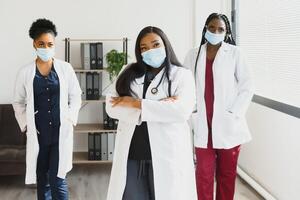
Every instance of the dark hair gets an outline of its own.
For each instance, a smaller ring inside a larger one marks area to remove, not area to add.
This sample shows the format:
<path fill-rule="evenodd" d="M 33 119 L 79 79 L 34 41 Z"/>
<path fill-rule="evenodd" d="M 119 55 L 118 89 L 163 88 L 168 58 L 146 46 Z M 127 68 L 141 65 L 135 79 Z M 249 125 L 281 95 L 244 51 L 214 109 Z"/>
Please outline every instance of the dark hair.
<path fill-rule="evenodd" d="M 220 19 L 224 21 L 226 28 L 226 34 L 224 40 L 224 42 L 234 45 L 236 45 L 236 44 L 233 38 L 230 23 L 226 15 L 218 13 L 211 13 L 206 20 L 205 25 L 202 32 L 202 36 L 200 45 L 202 45 L 208 41 L 205 38 L 205 34 L 207 30 L 207 27 L 210 22 L 215 19 Z"/>
<path fill-rule="evenodd" d="M 208 24 L 214 19 L 220 19 L 224 21 L 226 28 L 226 34 L 224 40 L 224 42 L 234 45 L 236 45 L 235 41 L 234 41 L 231 28 L 230 23 L 226 15 L 217 13 L 211 13 L 206 20 L 202 33 L 202 36 L 199 49 L 197 55 L 195 63 L 195 71 L 196 73 L 196 68 L 198 61 L 201 49 L 201 46 L 207 42 L 206 38 L 205 37 L 205 32 L 206 34 Z"/>
<path fill-rule="evenodd" d="M 140 31 L 140 32 L 137 38 L 135 46 L 135 54 L 137 62 L 135 63 L 130 64 L 120 75 L 117 80 L 116 85 L 116 90 L 120 97 L 121 96 L 130 96 L 137 95 L 132 90 L 130 86 L 133 81 L 137 78 L 139 78 L 143 76 L 146 72 L 147 67 L 149 67 L 145 62 L 144 64 L 142 57 L 140 47 L 140 43 L 143 37 L 144 38 L 147 34 L 152 33 L 154 33 L 161 37 L 162 40 L 164 44 L 166 52 L 166 58 L 164 64 L 163 64 L 165 68 L 166 72 L 164 75 L 167 79 L 169 83 L 169 87 L 171 85 L 170 81 L 169 76 L 171 65 L 175 65 L 181 67 L 183 67 L 182 66 L 178 60 L 168 39 L 164 32 L 160 29 L 156 27 L 149 26 L 144 28 Z"/>
<path fill-rule="evenodd" d="M 55 26 L 52 21 L 51 21 L 47 19 L 38 19 L 34 22 L 33 22 L 30 28 L 29 32 L 29 36 L 34 40 L 41 36 L 42 34 L 46 33 L 50 33 L 54 35 L 55 38 L 57 35 L 56 27 Z"/>

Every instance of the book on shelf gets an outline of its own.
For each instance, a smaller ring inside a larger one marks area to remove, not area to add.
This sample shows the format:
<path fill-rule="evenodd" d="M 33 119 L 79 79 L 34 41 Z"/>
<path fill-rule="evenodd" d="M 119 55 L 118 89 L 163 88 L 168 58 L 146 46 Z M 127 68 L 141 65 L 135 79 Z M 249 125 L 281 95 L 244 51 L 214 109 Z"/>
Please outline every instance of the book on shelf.
<path fill-rule="evenodd" d="M 107 144 L 108 142 L 107 146 L 108 150 L 107 151 L 108 155 L 108 159 L 109 161 L 113 161 L 114 151 L 115 138 L 115 134 L 113 133 L 107 133 L 108 137 L 107 141 L 108 140 Z"/>
<path fill-rule="evenodd" d="M 94 134 L 90 133 L 88 133 L 88 160 L 95 160 L 95 143 Z"/>
<path fill-rule="evenodd" d="M 80 44 L 81 54 L 81 64 L 83 69 L 88 70 L 92 70 L 103 69 L 103 43 L 99 42 L 95 43 L 82 43 Z"/>
<path fill-rule="evenodd" d="M 101 133 L 96 133 L 94 134 L 95 146 L 95 160 L 101 160 Z"/>
<path fill-rule="evenodd" d="M 114 150 L 115 140 L 115 133 L 111 132 L 107 132 L 105 133 L 88 133 L 88 160 L 95 160 L 108 161 L 112 161 L 113 159 Z"/>
<path fill-rule="evenodd" d="M 103 126 L 104 130 L 117 130 L 118 122 L 118 120 L 116 119 L 112 119 L 114 118 L 109 117 L 106 111 L 105 106 L 107 104 L 103 103 Z"/>
<path fill-rule="evenodd" d="M 108 160 L 108 137 L 107 133 L 103 133 L 105 134 L 101 134 L 101 160 Z"/>

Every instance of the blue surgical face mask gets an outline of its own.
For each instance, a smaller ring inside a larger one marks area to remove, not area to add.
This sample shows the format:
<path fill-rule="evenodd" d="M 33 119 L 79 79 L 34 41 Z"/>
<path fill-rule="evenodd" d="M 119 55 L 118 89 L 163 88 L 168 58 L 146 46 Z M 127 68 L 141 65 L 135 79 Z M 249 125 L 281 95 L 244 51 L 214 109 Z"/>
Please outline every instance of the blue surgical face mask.
<path fill-rule="evenodd" d="M 149 51 L 144 52 L 141 54 L 144 62 L 148 65 L 154 68 L 158 68 L 162 65 L 165 60 L 166 56 L 166 52 L 164 47 L 159 47 L 161 48 L 156 48 L 148 50 Z"/>
<path fill-rule="evenodd" d="M 37 56 L 43 61 L 46 62 L 53 58 L 55 54 L 55 50 L 53 46 L 52 48 L 37 48 L 36 51 Z"/>
<path fill-rule="evenodd" d="M 205 34 L 205 38 L 210 44 L 215 45 L 216 45 L 220 43 L 224 40 L 225 36 L 225 32 L 221 34 L 216 34 L 211 32 L 207 30 Z"/>

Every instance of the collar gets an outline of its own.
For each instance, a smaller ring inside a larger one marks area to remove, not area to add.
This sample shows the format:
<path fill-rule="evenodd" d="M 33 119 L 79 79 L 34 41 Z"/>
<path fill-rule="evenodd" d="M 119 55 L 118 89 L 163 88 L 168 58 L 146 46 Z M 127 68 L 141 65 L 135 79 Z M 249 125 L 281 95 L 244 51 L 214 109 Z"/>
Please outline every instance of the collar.
<path fill-rule="evenodd" d="M 230 44 L 227 43 L 223 41 L 221 44 L 221 48 L 220 46 L 219 51 L 225 51 L 225 52 L 230 50 Z M 206 50 L 207 46 L 207 41 L 206 43 L 202 45 L 201 50 L 201 51 Z"/>

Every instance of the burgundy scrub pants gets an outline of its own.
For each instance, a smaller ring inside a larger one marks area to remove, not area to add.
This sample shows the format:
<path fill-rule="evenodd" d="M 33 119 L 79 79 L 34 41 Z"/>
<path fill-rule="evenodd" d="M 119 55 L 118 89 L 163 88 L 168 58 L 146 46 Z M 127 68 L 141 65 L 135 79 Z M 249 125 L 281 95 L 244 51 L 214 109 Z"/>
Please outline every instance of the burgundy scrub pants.
<path fill-rule="evenodd" d="M 196 180 L 197 186 L 198 200 L 213 200 L 214 188 L 214 177 L 216 177 L 216 182 L 217 186 L 216 191 L 216 200 L 233 200 L 234 198 L 235 185 L 236 175 L 237 162 L 240 150 L 240 145 L 230 149 L 212 149 L 212 141 L 211 134 L 209 134 L 208 148 L 196 148 L 197 165 L 196 166 Z"/>

